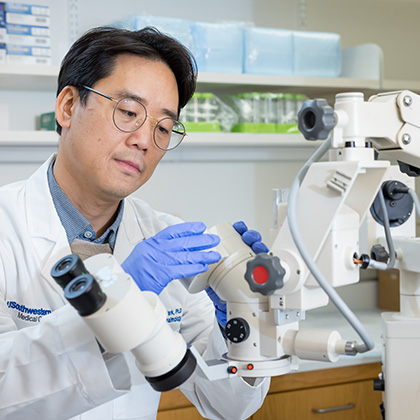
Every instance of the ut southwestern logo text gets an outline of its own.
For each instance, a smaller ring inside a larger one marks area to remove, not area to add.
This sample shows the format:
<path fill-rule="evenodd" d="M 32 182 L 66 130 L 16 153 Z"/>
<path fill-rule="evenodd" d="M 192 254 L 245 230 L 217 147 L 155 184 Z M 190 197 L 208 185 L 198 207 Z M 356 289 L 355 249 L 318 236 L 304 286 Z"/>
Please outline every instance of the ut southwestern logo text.
<path fill-rule="evenodd" d="M 177 309 L 172 309 L 167 311 L 168 315 L 166 319 L 167 322 L 170 323 L 177 322 L 181 322 L 182 314 L 182 308 L 175 308 Z"/>
<path fill-rule="evenodd" d="M 32 322 L 40 322 L 43 316 L 51 313 L 52 311 L 48 309 L 40 308 L 39 309 L 33 308 L 29 308 L 22 304 L 18 304 L 17 302 L 13 301 L 8 301 L 6 306 L 10 309 L 14 309 L 18 311 L 17 317 L 22 320 Z"/>

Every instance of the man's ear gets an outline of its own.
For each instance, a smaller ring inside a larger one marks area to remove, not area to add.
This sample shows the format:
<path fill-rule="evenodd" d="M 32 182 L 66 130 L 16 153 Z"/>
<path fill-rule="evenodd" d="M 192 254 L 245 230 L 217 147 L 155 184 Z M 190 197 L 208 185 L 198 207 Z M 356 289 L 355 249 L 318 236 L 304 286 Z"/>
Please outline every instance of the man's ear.
<path fill-rule="evenodd" d="M 76 104 L 79 100 L 79 96 L 77 87 L 71 86 L 65 86 L 61 91 L 58 96 L 56 100 L 55 111 L 56 119 L 62 128 L 69 128 L 71 125 L 71 120 L 74 114 Z"/>

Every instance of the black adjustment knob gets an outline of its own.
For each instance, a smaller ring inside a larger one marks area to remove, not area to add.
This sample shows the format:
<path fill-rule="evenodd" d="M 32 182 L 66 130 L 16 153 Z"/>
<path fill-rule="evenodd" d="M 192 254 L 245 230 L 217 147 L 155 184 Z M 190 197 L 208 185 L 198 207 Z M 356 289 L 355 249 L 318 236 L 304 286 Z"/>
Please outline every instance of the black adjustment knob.
<path fill-rule="evenodd" d="M 285 274 L 285 270 L 282 266 L 278 257 L 263 253 L 259 254 L 253 259 L 247 262 L 247 269 L 245 273 L 245 278 L 253 292 L 258 292 L 265 296 L 273 294 L 278 289 L 282 288 L 284 284 L 283 279 Z"/>
<path fill-rule="evenodd" d="M 414 206 L 414 201 L 408 192 L 409 188 L 404 183 L 397 181 L 385 181 L 381 187 L 383 194 L 390 227 L 397 227 L 405 223 L 409 219 L 412 214 Z M 377 223 L 384 226 L 384 213 L 379 195 L 377 195 L 370 209 L 371 214 Z"/>
<path fill-rule="evenodd" d="M 385 263 L 389 260 L 389 255 L 385 248 L 381 245 L 377 244 L 372 246 L 370 254 L 371 258 L 376 261 Z"/>
<path fill-rule="evenodd" d="M 235 343 L 239 343 L 245 340 L 249 337 L 250 332 L 250 328 L 248 323 L 245 319 L 241 318 L 231 318 L 227 323 L 225 329 L 226 336 L 231 342 Z"/>
<path fill-rule="evenodd" d="M 326 139 L 330 131 L 334 128 L 335 124 L 334 110 L 327 102 L 325 99 L 313 99 L 315 100 L 305 101 L 298 114 L 298 128 L 307 140 L 311 140 Z"/>
<path fill-rule="evenodd" d="M 385 391 L 385 383 L 383 379 L 378 379 L 380 378 L 373 380 L 374 384 L 373 385 L 375 391 Z"/>

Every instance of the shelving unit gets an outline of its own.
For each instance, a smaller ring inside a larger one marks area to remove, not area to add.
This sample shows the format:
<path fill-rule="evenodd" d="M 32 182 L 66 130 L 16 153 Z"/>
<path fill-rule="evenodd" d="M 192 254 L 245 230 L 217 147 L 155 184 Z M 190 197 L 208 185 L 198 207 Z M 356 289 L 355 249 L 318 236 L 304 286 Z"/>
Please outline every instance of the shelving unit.
<path fill-rule="evenodd" d="M 216 93 L 221 92 L 229 94 L 255 90 L 258 91 L 268 91 L 297 92 L 306 94 L 309 97 L 315 97 L 328 95 L 330 96 L 340 92 L 350 91 L 375 92 L 381 89 L 379 80 L 364 79 L 344 78 L 298 77 L 296 76 L 278 76 L 242 74 L 201 73 L 198 78 L 198 91 L 210 91 Z"/>
<path fill-rule="evenodd" d="M 0 131 L 0 146 L 14 146 L 18 147 L 35 146 L 49 146 L 54 147 L 58 145 L 58 140 L 59 138 L 57 133 L 52 131 Z"/>
<path fill-rule="evenodd" d="M 0 90 L 10 90 L 33 91 L 55 91 L 57 83 L 57 77 L 59 70 L 59 66 L 29 65 L 5 64 L 0 64 Z"/>
<path fill-rule="evenodd" d="M 336 93 L 348 91 L 361 91 L 367 96 L 381 91 L 407 89 L 420 93 L 420 82 L 410 81 L 386 80 L 382 82 L 371 79 L 337 78 L 320 78 L 271 76 L 246 74 L 235 74 L 201 73 L 198 78 L 197 90 L 228 94 L 246 91 L 275 91 L 304 93 L 309 97 L 325 97 L 332 102 Z M 306 141 L 299 135 L 260 134 L 241 133 L 191 133 L 185 145 L 193 147 L 199 146 L 214 147 L 230 146 L 241 147 L 261 147 L 265 146 L 276 147 L 313 147 L 313 143 Z M 59 66 L 43 66 L 39 65 L 23 66 L 8 64 L 2 64 L 0 68 L 0 90 L 35 91 L 50 92 L 55 95 Z M 31 131 L 10 131 L 8 132 L 0 132 L 0 146 L 15 144 L 16 145 L 38 144 L 55 146 L 58 136 L 54 133 Z"/>

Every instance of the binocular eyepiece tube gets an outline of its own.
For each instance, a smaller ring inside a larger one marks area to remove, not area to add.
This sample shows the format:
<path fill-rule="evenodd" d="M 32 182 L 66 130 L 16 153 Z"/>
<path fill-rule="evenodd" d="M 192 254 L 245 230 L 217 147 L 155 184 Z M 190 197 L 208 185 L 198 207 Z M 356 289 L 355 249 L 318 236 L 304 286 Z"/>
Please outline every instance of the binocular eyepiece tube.
<path fill-rule="evenodd" d="M 82 316 L 87 316 L 93 314 L 102 307 L 106 300 L 106 296 L 102 291 L 100 286 L 96 279 L 89 273 L 80 257 L 75 254 L 71 254 L 58 261 L 51 270 L 51 275 L 58 284 L 64 289 L 64 296 L 77 311 Z"/>
<path fill-rule="evenodd" d="M 131 277 L 124 272 L 111 254 L 99 254 L 89 258 L 84 262 L 74 253 L 59 260 L 51 270 L 51 275 L 63 289 L 65 297 L 83 319 L 105 350 L 111 353 L 122 353 L 130 350 L 135 357 L 137 366 L 151 386 L 157 391 L 167 391 L 182 385 L 193 373 L 197 364 L 195 357 L 180 334 L 172 329 L 166 321 L 167 311 L 157 295 L 151 292 L 141 291 Z"/>

